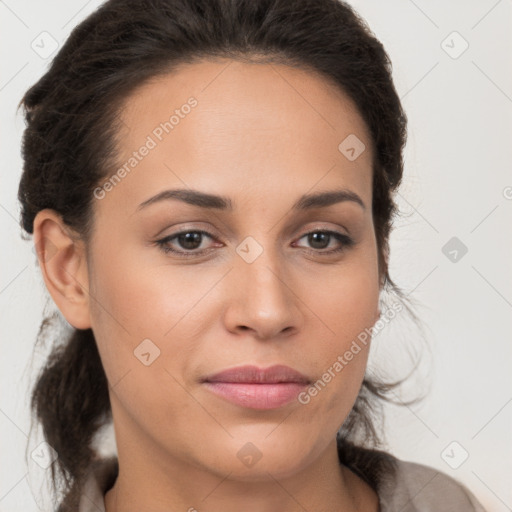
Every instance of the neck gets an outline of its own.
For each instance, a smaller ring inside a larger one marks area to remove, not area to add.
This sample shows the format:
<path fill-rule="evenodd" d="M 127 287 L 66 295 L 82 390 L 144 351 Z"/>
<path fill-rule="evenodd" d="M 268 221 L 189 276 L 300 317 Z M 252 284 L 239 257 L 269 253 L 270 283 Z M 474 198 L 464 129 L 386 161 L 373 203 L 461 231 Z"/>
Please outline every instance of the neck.
<path fill-rule="evenodd" d="M 159 463 L 162 459 L 161 453 L 150 456 L 148 451 L 123 451 L 121 443 L 118 447 L 119 474 L 114 485 L 105 495 L 105 512 L 133 512 L 143 510 L 194 511 L 201 510 L 212 512 L 233 512 L 241 510 L 248 512 L 275 511 L 284 512 L 302 512 L 306 510 L 326 510 L 378 512 L 379 507 L 377 494 L 369 485 L 339 462 L 336 443 L 334 438 L 321 455 L 303 470 L 278 479 L 267 471 L 267 476 L 255 481 L 243 481 L 229 478 L 229 474 L 217 475 L 200 468 L 189 465 L 176 459 L 166 463 L 165 468 Z"/>

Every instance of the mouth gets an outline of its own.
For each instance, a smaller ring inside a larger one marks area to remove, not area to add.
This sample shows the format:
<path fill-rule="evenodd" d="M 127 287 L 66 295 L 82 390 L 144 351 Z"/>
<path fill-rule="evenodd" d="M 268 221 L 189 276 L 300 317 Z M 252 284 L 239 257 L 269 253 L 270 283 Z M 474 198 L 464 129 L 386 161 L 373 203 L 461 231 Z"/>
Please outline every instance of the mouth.
<path fill-rule="evenodd" d="M 242 407 L 262 410 L 275 409 L 283 406 L 295 400 L 300 392 L 311 383 L 310 379 L 296 370 L 284 365 L 275 365 L 265 369 L 254 366 L 243 366 L 230 369 L 205 377 L 202 382 L 207 389 L 223 399 Z"/>

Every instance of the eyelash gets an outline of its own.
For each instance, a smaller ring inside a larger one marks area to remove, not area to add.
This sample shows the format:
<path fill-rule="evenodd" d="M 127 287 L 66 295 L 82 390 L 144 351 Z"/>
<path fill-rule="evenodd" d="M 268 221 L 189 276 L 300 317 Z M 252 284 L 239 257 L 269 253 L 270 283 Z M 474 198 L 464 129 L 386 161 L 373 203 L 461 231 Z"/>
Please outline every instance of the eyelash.
<path fill-rule="evenodd" d="M 210 251 L 208 249 L 190 251 L 180 251 L 170 248 L 168 243 L 181 235 L 189 233 L 199 233 L 213 239 L 215 238 L 208 232 L 200 229 L 194 230 L 190 229 L 176 233 L 154 242 L 165 254 L 172 253 L 179 257 L 184 258 L 199 257 Z M 315 233 L 319 233 L 331 235 L 340 242 L 342 243 L 341 247 L 325 251 L 312 249 L 307 250 L 308 253 L 318 255 L 327 256 L 343 252 L 353 246 L 355 243 L 353 239 L 347 235 L 335 231 L 325 230 L 313 230 L 301 236 L 299 240 L 307 236 Z"/>

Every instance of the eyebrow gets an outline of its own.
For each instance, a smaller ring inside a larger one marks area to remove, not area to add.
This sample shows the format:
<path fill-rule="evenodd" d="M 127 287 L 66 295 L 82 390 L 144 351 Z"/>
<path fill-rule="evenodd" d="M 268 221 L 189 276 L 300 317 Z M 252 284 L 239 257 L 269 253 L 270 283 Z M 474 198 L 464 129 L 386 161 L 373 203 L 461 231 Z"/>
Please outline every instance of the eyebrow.
<path fill-rule="evenodd" d="M 230 198 L 189 189 L 169 189 L 161 192 L 151 197 L 140 204 L 136 210 L 140 210 L 158 202 L 170 200 L 178 200 L 194 206 L 207 209 L 224 210 L 233 211 L 233 204 Z M 342 202 L 350 201 L 359 204 L 364 211 L 366 208 L 364 203 L 358 194 L 347 189 L 335 190 L 303 195 L 292 205 L 292 210 L 297 211 L 302 211 L 317 208 L 327 207 Z"/>

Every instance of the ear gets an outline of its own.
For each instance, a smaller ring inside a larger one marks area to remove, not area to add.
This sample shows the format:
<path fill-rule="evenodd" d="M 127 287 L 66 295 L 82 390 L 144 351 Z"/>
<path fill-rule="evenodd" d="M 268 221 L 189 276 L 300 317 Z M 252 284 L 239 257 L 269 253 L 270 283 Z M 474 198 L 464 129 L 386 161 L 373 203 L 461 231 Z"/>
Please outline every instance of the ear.
<path fill-rule="evenodd" d="M 39 264 L 45 284 L 55 303 L 70 325 L 78 329 L 87 329 L 91 327 L 89 306 L 90 302 L 89 297 L 88 271 L 84 244 L 63 221 L 58 213 L 50 209 L 45 209 L 38 212 L 34 220 L 33 238 Z"/>

